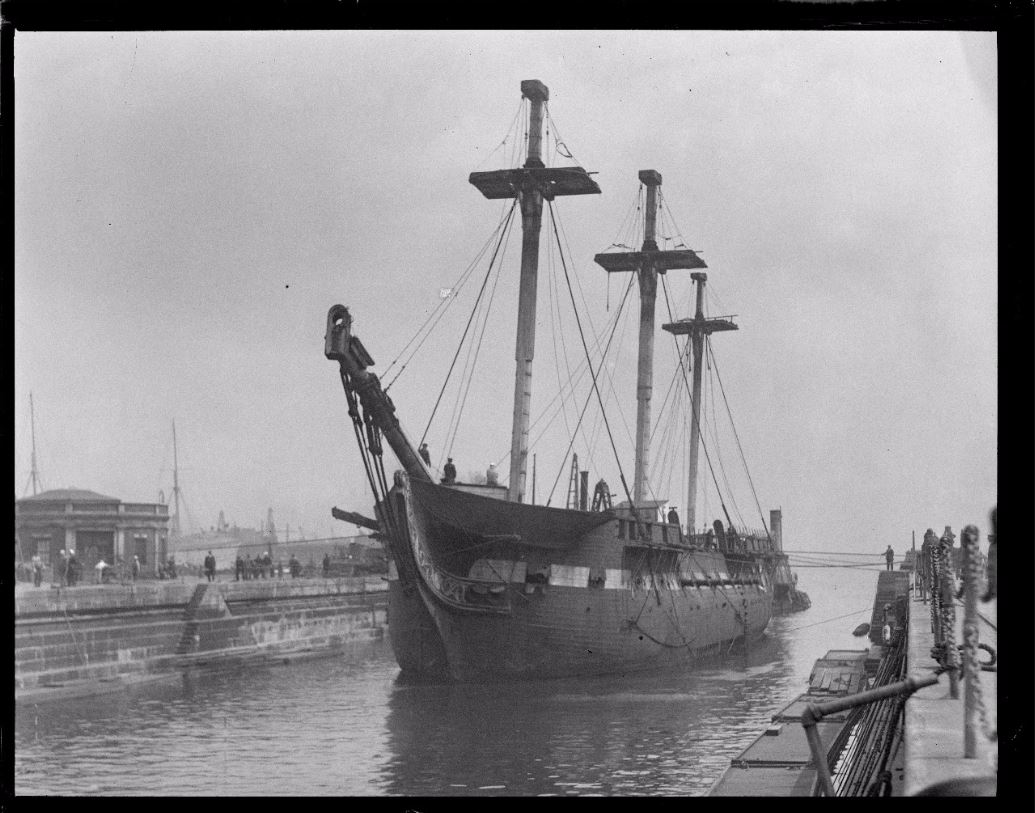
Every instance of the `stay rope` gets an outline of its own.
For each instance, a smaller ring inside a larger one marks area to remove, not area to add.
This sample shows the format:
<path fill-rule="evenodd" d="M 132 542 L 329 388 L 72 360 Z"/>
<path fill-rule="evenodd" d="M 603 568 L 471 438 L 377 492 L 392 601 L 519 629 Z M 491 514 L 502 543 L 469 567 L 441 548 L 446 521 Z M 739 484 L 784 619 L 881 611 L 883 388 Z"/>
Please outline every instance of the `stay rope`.
<path fill-rule="evenodd" d="M 740 455 L 763 526 L 770 541 L 771 537 L 759 501 L 742 446 L 725 392 L 720 373 L 711 345 L 710 340 L 707 344 L 707 350 L 715 375 L 720 387 L 720 392 L 724 402 Z"/>
<path fill-rule="evenodd" d="M 436 400 L 427 424 L 421 436 L 420 443 L 424 442 L 458 358 L 480 302 L 483 295 L 504 238 L 509 229 L 517 203 L 517 198 L 515 198 L 506 218 L 506 224 L 500 232 L 498 240 L 480 289 L 456 351 L 454 355 L 445 379 Z"/>
<path fill-rule="evenodd" d="M 619 476 L 634 518 L 636 517 L 636 507 L 632 499 L 618 452 L 614 442 L 613 436 L 597 383 L 597 376 L 595 372 L 592 377 L 592 386 L 601 409 L 601 413 L 615 460 L 619 470 Z M 562 252 L 561 262 L 579 333 L 580 338 L 587 361 L 591 358 L 576 304 L 566 261 Z M 555 238 L 560 246 L 560 240 L 554 210 L 553 202 L 549 200 L 549 209 Z"/>

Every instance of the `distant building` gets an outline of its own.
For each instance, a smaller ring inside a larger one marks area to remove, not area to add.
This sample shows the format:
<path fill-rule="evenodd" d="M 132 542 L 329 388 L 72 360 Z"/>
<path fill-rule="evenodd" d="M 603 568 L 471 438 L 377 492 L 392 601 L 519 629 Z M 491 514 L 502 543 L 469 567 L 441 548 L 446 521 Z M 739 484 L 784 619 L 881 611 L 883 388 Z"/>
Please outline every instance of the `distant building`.
<path fill-rule="evenodd" d="M 34 496 L 15 501 L 16 559 L 26 561 L 38 553 L 46 566 L 59 560 L 61 550 L 73 550 L 84 566 L 90 567 L 101 558 L 113 564 L 117 557 L 127 561 L 136 555 L 144 568 L 152 569 L 156 563 L 166 560 L 169 516 L 167 505 L 151 503 L 128 503 L 87 490 L 73 489 L 48 490 Z"/>

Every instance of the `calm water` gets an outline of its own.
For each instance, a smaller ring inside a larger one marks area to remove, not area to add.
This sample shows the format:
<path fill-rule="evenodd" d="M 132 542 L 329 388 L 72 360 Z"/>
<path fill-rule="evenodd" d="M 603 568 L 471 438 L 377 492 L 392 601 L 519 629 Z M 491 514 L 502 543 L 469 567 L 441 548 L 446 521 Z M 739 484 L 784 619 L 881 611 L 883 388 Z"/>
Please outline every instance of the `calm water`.
<path fill-rule="evenodd" d="M 769 716 L 803 690 L 813 662 L 831 648 L 863 649 L 869 641 L 851 637 L 851 629 L 869 619 L 877 573 L 846 569 L 815 568 L 797 571 L 814 604 L 807 612 L 774 618 L 762 643 L 686 673 L 551 681 L 500 686 L 407 685 L 401 681 L 387 641 L 356 646 L 350 655 L 267 669 L 190 675 L 175 684 L 121 695 L 16 708 L 15 770 L 17 794 L 277 795 L 480 795 L 703 794 L 768 722 Z"/>

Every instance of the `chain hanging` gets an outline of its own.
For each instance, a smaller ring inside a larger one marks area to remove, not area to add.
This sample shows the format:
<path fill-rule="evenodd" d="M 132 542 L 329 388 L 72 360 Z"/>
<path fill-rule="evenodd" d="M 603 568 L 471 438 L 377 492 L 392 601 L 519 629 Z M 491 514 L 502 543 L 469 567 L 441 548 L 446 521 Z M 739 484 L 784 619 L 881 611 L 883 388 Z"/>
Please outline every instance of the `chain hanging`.
<path fill-rule="evenodd" d="M 974 697 L 982 733 L 991 742 L 996 742 L 998 737 L 997 728 L 991 724 L 983 698 L 978 657 L 979 639 L 977 624 L 964 623 L 963 632 L 963 657 L 964 673 L 969 685 L 972 681 L 975 690 Z M 980 564 L 978 560 L 977 532 L 969 533 L 971 525 L 962 533 L 961 542 L 963 547 L 965 590 L 977 593 L 981 580 Z"/>

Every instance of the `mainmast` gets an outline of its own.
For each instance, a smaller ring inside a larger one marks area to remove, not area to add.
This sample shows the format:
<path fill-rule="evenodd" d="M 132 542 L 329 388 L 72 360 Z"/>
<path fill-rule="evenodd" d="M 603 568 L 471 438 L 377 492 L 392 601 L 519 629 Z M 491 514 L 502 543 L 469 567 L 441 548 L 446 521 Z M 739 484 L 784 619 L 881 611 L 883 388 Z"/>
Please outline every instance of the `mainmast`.
<path fill-rule="evenodd" d="M 172 424 L 174 448 L 174 487 L 173 492 L 175 507 L 175 512 L 171 524 L 171 535 L 177 537 L 181 535 L 180 516 L 180 491 L 178 483 L 178 463 L 175 421 Z"/>
<path fill-rule="evenodd" d="M 555 196 L 600 193 L 599 187 L 582 167 L 546 168 L 541 157 L 542 128 L 545 105 L 549 97 L 548 88 L 538 80 L 521 81 L 521 94 L 530 101 L 530 109 L 527 156 L 523 168 L 471 173 L 469 181 L 488 199 L 519 198 L 522 216 L 522 247 L 515 361 L 514 401 L 508 498 L 516 502 L 524 501 L 528 448 L 529 419 L 531 408 L 532 364 L 534 354 L 538 260 L 543 200 L 552 201 Z"/>
<path fill-rule="evenodd" d="M 693 383 L 692 396 L 692 415 L 687 512 L 688 522 L 688 534 L 692 537 L 696 530 L 695 521 L 698 463 L 700 440 L 700 409 L 702 382 L 702 365 L 705 337 L 716 331 L 738 330 L 731 317 L 706 318 L 703 312 L 704 290 L 708 275 L 703 272 L 695 272 L 690 277 L 697 283 L 696 298 L 696 311 L 694 317 L 663 325 L 663 329 L 676 335 L 691 335 L 693 359 L 692 364 Z"/>
<path fill-rule="evenodd" d="M 633 271 L 637 273 L 641 300 L 638 355 L 636 441 L 633 496 L 634 506 L 642 503 L 646 496 L 646 474 L 649 463 L 649 441 L 650 433 L 657 276 L 673 269 L 705 268 L 706 264 L 690 249 L 659 251 L 656 239 L 657 191 L 662 182 L 661 174 L 654 170 L 640 170 L 638 177 L 646 188 L 646 205 L 644 217 L 644 239 L 641 252 L 599 253 L 593 259 L 609 273 Z"/>

